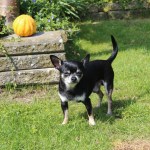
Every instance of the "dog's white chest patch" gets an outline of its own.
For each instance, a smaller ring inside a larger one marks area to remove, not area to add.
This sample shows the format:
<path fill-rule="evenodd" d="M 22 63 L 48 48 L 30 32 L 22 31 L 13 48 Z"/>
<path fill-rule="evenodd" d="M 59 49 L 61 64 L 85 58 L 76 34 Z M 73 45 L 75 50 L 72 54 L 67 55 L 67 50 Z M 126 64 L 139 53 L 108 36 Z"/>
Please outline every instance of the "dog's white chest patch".
<path fill-rule="evenodd" d="M 67 96 L 64 96 L 58 92 L 58 94 L 62 102 L 67 102 L 69 100 L 65 97 Z"/>
<path fill-rule="evenodd" d="M 84 101 L 86 97 L 85 93 L 81 94 L 83 95 L 78 95 L 74 97 L 70 98 L 68 98 L 65 96 L 59 93 L 58 93 L 60 98 L 62 102 L 68 102 L 70 100 L 80 101 Z"/>

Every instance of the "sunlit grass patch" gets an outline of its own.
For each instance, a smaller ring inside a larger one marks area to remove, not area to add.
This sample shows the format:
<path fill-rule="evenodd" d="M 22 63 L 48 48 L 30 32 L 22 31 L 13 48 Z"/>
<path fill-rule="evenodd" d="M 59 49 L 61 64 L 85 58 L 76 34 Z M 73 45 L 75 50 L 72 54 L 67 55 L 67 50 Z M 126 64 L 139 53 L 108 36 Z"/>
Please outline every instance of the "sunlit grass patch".
<path fill-rule="evenodd" d="M 93 93 L 91 97 L 96 126 L 92 127 L 88 125 L 88 119 L 85 107 L 82 103 L 69 102 L 69 122 L 66 126 L 61 125 L 63 118 L 59 98 L 57 94 L 57 86 L 20 87 L 14 90 L 1 89 L 0 106 L 0 149 L 4 150 L 9 149 L 20 149 L 33 150 L 31 149 L 47 150 L 52 149 L 63 150 L 67 149 L 74 150 L 86 150 L 90 149 L 109 150 L 113 149 L 118 150 L 122 150 L 134 147 L 141 148 L 149 145 L 148 143 L 150 139 L 150 127 L 149 123 L 150 119 L 150 105 L 149 101 L 150 89 L 150 82 L 149 78 L 150 72 L 150 43 L 149 45 L 150 38 L 149 34 L 150 30 L 150 20 L 123 20 L 103 21 L 95 23 L 85 22 L 81 25 L 81 30 L 77 37 L 70 43 L 66 47 L 67 59 L 74 59 L 81 60 L 87 53 L 91 53 L 91 60 L 98 59 L 107 59 L 111 54 L 112 48 L 110 36 L 112 34 L 114 35 L 118 43 L 119 51 L 118 55 L 112 64 L 114 69 L 115 74 L 113 98 L 113 116 L 106 116 L 107 106 L 107 99 L 105 95 L 100 109 L 95 107 L 99 98 Z M 101 89 L 105 92 L 104 88 Z"/>

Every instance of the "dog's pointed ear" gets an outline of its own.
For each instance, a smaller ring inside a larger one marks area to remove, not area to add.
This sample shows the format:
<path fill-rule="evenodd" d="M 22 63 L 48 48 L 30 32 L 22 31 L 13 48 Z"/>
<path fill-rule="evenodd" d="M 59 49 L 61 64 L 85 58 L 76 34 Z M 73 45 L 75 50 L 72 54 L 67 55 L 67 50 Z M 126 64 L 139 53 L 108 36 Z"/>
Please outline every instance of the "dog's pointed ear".
<path fill-rule="evenodd" d="M 83 65 L 85 68 L 87 64 L 90 60 L 90 54 L 87 54 L 85 58 L 83 59 L 82 60 Z"/>
<path fill-rule="evenodd" d="M 63 63 L 63 61 L 56 56 L 54 55 L 50 55 L 50 59 L 52 63 L 56 69 L 60 70 L 60 68 Z"/>

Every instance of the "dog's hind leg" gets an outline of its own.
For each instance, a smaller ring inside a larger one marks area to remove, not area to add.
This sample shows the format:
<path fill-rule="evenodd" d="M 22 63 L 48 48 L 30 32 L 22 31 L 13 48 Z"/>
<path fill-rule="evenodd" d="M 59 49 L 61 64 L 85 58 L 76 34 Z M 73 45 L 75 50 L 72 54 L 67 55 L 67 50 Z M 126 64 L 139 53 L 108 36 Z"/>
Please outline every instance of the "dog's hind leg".
<path fill-rule="evenodd" d="M 100 89 L 100 85 L 102 84 L 97 83 L 94 88 L 93 91 L 93 92 L 97 94 L 99 98 L 98 103 L 96 107 L 100 107 L 102 102 L 102 100 L 104 95 Z"/>
<path fill-rule="evenodd" d="M 62 123 L 63 124 L 67 124 L 68 122 L 68 102 L 62 102 L 61 100 L 61 107 L 64 115 L 64 119 Z"/>
<path fill-rule="evenodd" d="M 106 94 L 108 99 L 108 104 L 107 115 L 112 115 L 112 97 L 113 87 L 113 83 L 111 84 L 106 83 L 108 82 L 104 82 L 104 86 L 106 90 Z"/>
<path fill-rule="evenodd" d="M 100 89 L 97 93 L 97 94 L 99 98 L 99 99 L 98 103 L 96 107 L 100 107 L 102 102 L 102 100 L 104 95 Z"/>

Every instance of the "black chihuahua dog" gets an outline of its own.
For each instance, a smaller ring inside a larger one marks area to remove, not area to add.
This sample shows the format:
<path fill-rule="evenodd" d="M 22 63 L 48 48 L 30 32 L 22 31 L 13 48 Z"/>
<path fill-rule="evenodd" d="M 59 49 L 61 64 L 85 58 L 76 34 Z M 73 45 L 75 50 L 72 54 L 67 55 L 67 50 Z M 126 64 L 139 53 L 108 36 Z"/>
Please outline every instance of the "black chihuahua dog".
<path fill-rule="evenodd" d="M 114 73 L 111 65 L 116 56 L 117 56 L 118 50 L 117 42 L 113 36 L 111 36 L 111 38 L 113 46 L 113 51 L 110 57 L 106 60 L 99 60 L 89 61 L 90 57 L 89 53 L 81 62 L 79 61 L 63 61 L 57 57 L 53 55 L 50 55 L 50 57 L 51 61 L 55 68 L 59 70 L 60 72 L 59 90 L 59 94 L 61 101 L 61 106 L 63 111 L 64 117 L 63 123 L 61 124 L 66 124 L 68 121 L 68 101 L 70 100 L 74 100 L 78 102 L 82 102 L 85 106 L 86 107 L 89 119 L 89 124 L 91 125 L 95 125 L 95 123 L 92 110 L 92 106 L 91 101 L 89 97 L 92 92 L 97 93 L 99 97 L 99 101 L 98 105 L 100 107 L 103 96 L 103 94 L 99 86 L 104 85 L 108 99 L 108 109 L 107 113 L 108 115 L 112 115 L 112 97 L 113 87 Z"/>

